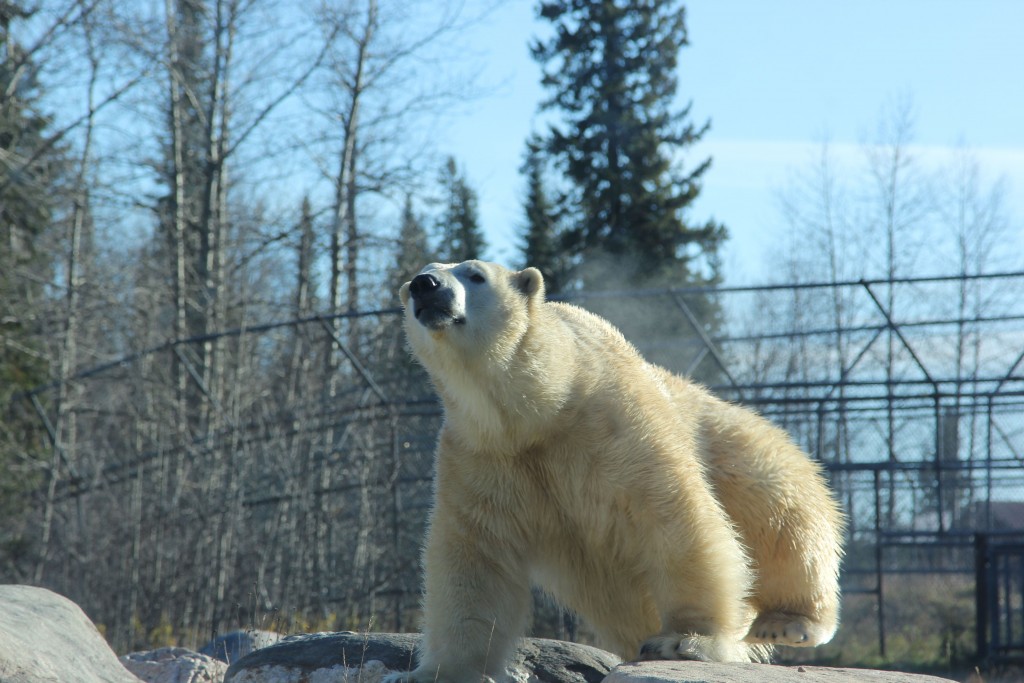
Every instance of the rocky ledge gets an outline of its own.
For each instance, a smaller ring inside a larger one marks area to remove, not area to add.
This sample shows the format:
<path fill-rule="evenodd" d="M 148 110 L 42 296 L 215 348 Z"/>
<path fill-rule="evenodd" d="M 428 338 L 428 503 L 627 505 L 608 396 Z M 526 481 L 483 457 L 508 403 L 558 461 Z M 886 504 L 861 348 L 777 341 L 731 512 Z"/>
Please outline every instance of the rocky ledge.
<path fill-rule="evenodd" d="M 419 636 L 411 634 L 341 633 L 310 634 L 290 637 L 274 643 L 278 635 L 264 632 L 239 632 L 226 635 L 205 648 L 213 657 L 183 648 L 169 648 L 127 655 L 118 659 L 86 615 L 72 601 L 42 588 L 0 585 L 0 680 L 4 683 L 318 683 L 378 683 L 387 673 L 410 668 Z M 543 639 L 524 639 L 508 671 L 508 680 L 518 683 L 812 683 L 939 683 L 947 679 L 895 672 L 806 666 L 790 667 L 756 664 L 713 664 L 694 662 L 621 663 L 616 656 L 588 646 Z M 217 657 L 234 660 L 230 665 Z"/>

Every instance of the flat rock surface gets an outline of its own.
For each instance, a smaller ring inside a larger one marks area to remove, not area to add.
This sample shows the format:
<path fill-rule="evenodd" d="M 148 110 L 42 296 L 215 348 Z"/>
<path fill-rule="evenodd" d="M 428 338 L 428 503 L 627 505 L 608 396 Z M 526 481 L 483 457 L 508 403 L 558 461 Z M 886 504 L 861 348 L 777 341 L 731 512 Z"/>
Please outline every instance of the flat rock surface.
<path fill-rule="evenodd" d="M 90 620 L 76 604 L 64 597 L 45 589 L 18 585 L 1 585 L 0 590 L 0 679 L 3 683 L 139 683 L 139 679 L 125 669 Z"/>
<path fill-rule="evenodd" d="M 950 683 L 950 679 L 914 674 L 877 670 L 807 666 L 784 666 L 760 664 L 725 664 L 694 662 L 666 662 L 625 663 L 619 666 L 605 679 L 605 683 Z"/>

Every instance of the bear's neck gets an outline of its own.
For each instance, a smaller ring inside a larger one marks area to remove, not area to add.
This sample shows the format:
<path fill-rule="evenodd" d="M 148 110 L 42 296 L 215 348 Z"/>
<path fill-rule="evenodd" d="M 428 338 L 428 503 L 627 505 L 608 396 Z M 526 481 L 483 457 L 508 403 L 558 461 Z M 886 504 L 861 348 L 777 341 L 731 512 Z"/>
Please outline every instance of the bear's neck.
<path fill-rule="evenodd" d="M 475 361 L 459 358 L 451 361 L 461 364 L 461 368 L 451 368 L 433 374 L 445 408 L 446 427 L 475 451 L 513 454 L 529 446 L 557 427 L 574 385 L 575 349 L 563 341 L 527 332 L 510 357 L 501 359 L 483 358 Z"/>

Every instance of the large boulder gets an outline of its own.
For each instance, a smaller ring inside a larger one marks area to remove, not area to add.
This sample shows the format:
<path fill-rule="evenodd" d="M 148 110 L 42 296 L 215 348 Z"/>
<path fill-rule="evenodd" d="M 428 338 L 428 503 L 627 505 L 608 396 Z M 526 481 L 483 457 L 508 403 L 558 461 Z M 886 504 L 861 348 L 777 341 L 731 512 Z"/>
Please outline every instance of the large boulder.
<path fill-rule="evenodd" d="M 7 683 L 141 683 L 120 662 L 105 640 L 82 610 L 73 602 L 46 589 L 16 585 L 1 585 L 0 591 L 0 681 Z"/>
<path fill-rule="evenodd" d="M 225 677 L 225 683 L 298 683 L 312 680 L 375 682 L 391 671 L 409 670 L 414 663 L 419 634 L 360 634 L 347 632 L 303 635 L 288 638 L 275 645 L 258 650 L 231 665 Z M 523 640 L 509 668 L 510 680 L 525 683 L 599 683 L 621 659 L 611 654 L 588 646 L 551 640 L 527 638 Z"/>
<path fill-rule="evenodd" d="M 201 648 L 199 652 L 229 664 L 254 651 L 278 643 L 284 636 L 278 632 L 251 629 L 234 631 L 218 636 Z"/>

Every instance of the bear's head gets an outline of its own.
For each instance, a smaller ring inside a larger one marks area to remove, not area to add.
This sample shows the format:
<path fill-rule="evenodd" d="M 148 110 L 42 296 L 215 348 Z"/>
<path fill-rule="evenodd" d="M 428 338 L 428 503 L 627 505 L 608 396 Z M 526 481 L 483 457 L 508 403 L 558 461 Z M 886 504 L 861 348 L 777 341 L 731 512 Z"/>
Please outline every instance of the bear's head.
<path fill-rule="evenodd" d="M 398 290 L 405 312 L 405 329 L 412 351 L 430 368 L 430 359 L 438 354 L 454 353 L 465 359 L 485 353 L 492 361 L 499 359 L 517 345 L 528 329 L 533 307 L 544 299 L 544 282 L 540 271 L 535 268 L 513 271 L 494 263 L 473 260 L 455 264 L 430 263 Z"/>

